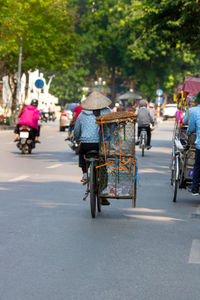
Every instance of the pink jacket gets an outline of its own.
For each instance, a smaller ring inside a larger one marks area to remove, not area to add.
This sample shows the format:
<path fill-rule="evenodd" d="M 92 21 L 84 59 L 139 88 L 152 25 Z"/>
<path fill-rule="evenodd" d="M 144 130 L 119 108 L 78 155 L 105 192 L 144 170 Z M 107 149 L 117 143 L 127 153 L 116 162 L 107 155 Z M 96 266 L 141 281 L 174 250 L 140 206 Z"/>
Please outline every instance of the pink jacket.
<path fill-rule="evenodd" d="M 36 129 L 38 129 L 38 121 L 40 117 L 40 113 L 38 109 L 35 107 L 31 105 L 28 105 L 24 110 L 19 120 L 18 124 L 23 124 L 28 125 Z"/>

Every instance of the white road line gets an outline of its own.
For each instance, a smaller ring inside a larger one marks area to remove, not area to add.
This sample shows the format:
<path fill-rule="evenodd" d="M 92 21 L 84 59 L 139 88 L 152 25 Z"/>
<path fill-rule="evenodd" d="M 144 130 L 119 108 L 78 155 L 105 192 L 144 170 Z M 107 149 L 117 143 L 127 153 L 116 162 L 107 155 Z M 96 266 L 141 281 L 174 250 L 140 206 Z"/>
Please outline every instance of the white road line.
<path fill-rule="evenodd" d="M 188 262 L 192 264 L 200 264 L 200 240 L 196 239 L 195 238 L 192 242 L 192 246 L 190 252 L 189 260 Z"/>
<path fill-rule="evenodd" d="M 56 168 L 62 166 L 62 164 L 57 164 L 53 165 L 46 168 Z"/>
<path fill-rule="evenodd" d="M 21 181 L 31 176 L 27 176 L 23 175 L 25 176 L 21 176 L 13 178 L 8 180 L 10 182 Z"/>
<path fill-rule="evenodd" d="M 196 213 L 199 214 L 200 214 L 200 206 L 198 206 L 197 209 Z"/>

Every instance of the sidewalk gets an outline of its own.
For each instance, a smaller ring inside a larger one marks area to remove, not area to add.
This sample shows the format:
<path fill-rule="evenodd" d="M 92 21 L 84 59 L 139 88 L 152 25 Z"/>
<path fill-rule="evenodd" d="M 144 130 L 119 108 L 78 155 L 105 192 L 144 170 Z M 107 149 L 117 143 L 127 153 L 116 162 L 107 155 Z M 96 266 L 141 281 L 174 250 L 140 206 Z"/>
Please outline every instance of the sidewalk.
<path fill-rule="evenodd" d="M 0 130 L 14 130 L 15 126 L 4 125 L 0 125 Z"/>

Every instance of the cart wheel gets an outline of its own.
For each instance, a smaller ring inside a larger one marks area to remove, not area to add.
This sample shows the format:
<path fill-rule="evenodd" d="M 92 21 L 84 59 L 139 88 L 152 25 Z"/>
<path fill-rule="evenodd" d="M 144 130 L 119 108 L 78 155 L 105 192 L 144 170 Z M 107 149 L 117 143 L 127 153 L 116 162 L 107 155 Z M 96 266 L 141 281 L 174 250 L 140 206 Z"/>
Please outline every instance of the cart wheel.
<path fill-rule="evenodd" d="M 178 185 L 179 179 L 179 160 L 178 156 L 176 156 L 175 165 L 174 171 L 173 169 L 172 172 L 172 177 L 173 187 L 174 193 L 173 198 L 173 202 L 176 202 L 177 194 Z"/>
<path fill-rule="evenodd" d="M 96 184 L 95 167 L 93 162 L 91 162 L 90 167 L 90 200 L 91 212 L 92 218 L 95 218 L 96 212 L 96 195 L 95 190 Z"/>
<path fill-rule="evenodd" d="M 101 212 L 101 197 L 97 196 L 97 206 L 98 212 Z"/>
<path fill-rule="evenodd" d="M 136 201 L 137 187 L 137 181 L 136 179 L 133 185 L 133 192 L 132 203 L 132 207 L 135 208 L 136 206 Z"/>

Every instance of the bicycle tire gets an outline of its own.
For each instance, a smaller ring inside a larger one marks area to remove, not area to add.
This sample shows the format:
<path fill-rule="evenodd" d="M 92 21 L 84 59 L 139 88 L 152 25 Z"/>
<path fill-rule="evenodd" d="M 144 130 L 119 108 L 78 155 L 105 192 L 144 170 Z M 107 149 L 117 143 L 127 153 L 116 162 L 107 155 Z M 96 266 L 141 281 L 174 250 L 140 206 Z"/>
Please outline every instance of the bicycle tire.
<path fill-rule="evenodd" d="M 175 168 L 174 168 L 172 176 L 173 176 L 173 202 L 176 202 L 177 196 L 178 185 L 179 177 L 179 164 L 178 157 L 176 157 L 175 164 Z"/>
<path fill-rule="evenodd" d="M 94 162 L 91 162 L 90 165 L 90 202 L 91 212 L 92 218 L 95 218 L 96 214 L 96 190 L 95 192 L 96 186 L 96 172 Z"/>
<path fill-rule="evenodd" d="M 136 203 L 137 189 L 137 180 L 135 180 L 135 182 L 133 184 L 133 190 L 132 203 L 132 207 L 135 208 L 136 207 Z"/>
<path fill-rule="evenodd" d="M 142 147 L 142 157 L 144 157 L 144 147 Z"/>

